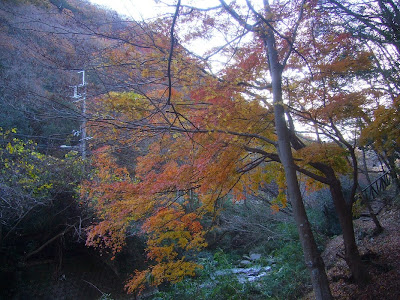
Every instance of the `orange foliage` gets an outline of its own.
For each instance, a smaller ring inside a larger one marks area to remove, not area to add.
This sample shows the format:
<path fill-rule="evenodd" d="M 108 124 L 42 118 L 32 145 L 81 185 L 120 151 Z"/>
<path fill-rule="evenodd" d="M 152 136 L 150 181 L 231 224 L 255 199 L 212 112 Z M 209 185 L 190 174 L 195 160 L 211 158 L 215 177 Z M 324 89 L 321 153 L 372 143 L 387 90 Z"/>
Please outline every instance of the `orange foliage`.
<path fill-rule="evenodd" d="M 146 284 L 157 285 L 165 281 L 177 282 L 185 276 L 193 276 L 198 265 L 189 259 L 196 252 L 206 247 L 204 217 L 218 213 L 220 202 L 224 199 L 243 201 L 250 190 L 256 194 L 260 186 L 273 180 L 279 185 L 279 195 L 272 203 L 272 210 L 277 211 L 287 206 L 286 187 L 283 169 L 277 158 L 276 137 L 272 110 L 262 93 L 250 100 L 244 94 L 246 88 L 243 82 L 250 82 L 264 75 L 267 60 L 261 44 L 257 41 L 239 48 L 237 60 L 224 71 L 221 81 L 206 75 L 197 67 L 201 63 L 186 57 L 183 50 L 176 47 L 171 65 L 174 81 L 179 82 L 179 86 L 172 86 L 170 105 L 167 105 L 167 94 L 165 73 L 159 65 L 165 64 L 167 51 L 161 51 L 168 43 L 161 37 L 153 37 L 152 43 L 156 44 L 154 51 L 144 50 L 140 52 L 129 46 L 125 52 L 113 53 L 113 60 L 122 61 L 128 57 L 141 68 L 130 74 L 152 82 L 145 96 L 134 93 L 113 93 L 96 99 L 92 107 L 92 114 L 100 119 L 91 124 L 94 147 L 98 148 L 93 160 L 95 170 L 92 179 L 82 184 L 82 196 L 90 203 L 101 221 L 88 229 L 88 245 L 111 248 L 114 253 L 120 250 L 124 243 L 124 237 L 131 227 L 140 227 L 147 240 L 147 255 L 150 264 L 147 270 L 137 271 L 127 285 L 128 292 L 140 291 Z M 314 48 L 307 45 L 308 40 L 304 39 L 304 50 L 316 59 L 311 63 L 317 75 L 310 84 L 309 78 L 300 78 L 286 88 L 297 101 L 296 105 L 304 105 L 308 109 L 306 117 L 322 122 L 332 119 L 339 122 L 351 116 L 362 116 L 363 111 L 357 111 L 357 107 L 365 104 L 366 98 L 360 93 L 330 92 L 322 91 L 315 82 L 325 80 L 333 87 L 335 81 L 369 67 L 368 54 L 340 56 L 347 53 L 346 42 L 349 36 L 327 36 L 332 42 L 333 47 L 317 44 Z M 326 163 L 342 174 L 348 172 L 348 165 L 345 158 L 347 153 L 333 143 L 312 143 L 295 154 L 298 165 L 320 175 L 310 164 L 314 162 Z M 217 20 L 206 19 L 204 23 L 206 27 Z M 299 68 L 299 61 L 291 61 L 293 68 Z M 126 157 L 127 152 L 136 154 L 134 158 Z M 161 25 L 161 31 L 166 29 Z"/>
<path fill-rule="evenodd" d="M 190 111 L 190 123 L 183 117 L 176 121 L 173 116 L 166 119 L 187 128 L 187 132 L 178 130 L 177 125 L 172 125 L 171 130 L 160 129 L 160 136 L 153 131 L 145 132 L 144 128 L 163 128 L 162 122 L 166 121 L 162 113 L 146 118 L 146 125 L 128 130 L 114 126 L 94 127 L 92 133 L 98 146 L 107 143 L 114 146 L 103 146 L 96 150 L 93 160 L 95 170 L 91 180 L 82 184 L 82 194 L 96 211 L 100 221 L 88 229 L 87 245 L 111 248 L 114 253 L 120 250 L 124 243 L 124 237 L 131 226 L 141 226 L 141 232 L 147 237 L 147 256 L 152 263 L 147 270 L 135 274 L 127 285 L 128 291 L 141 290 L 145 284 L 157 285 L 166 280 L 173 282 L 180 280 L 185 276 L 193 275 L 198 265 L 188 260 L 188 254 L 198 251 L 206 246 L 202 219 L 205 215 L 217 213 L 219 203 L 225 196 L 237 201 L 244 199 L 247 189 L 251 184 L 255 191 L 264 182 L 261 178 L 267 170 L 265 165 L 258 170 L 243 171 L 257 158 L 257 154 L 249 155 L 242 145 L 252 145 L 254 138 L 240 135 L 251 133 L 275 140 L 274 132 L 266 129 L 269 121 L 272 130 L 271 114 L 257 103 L 244 100 L 236 90 L 210 81 L 210 85 L 192 91 L 191 106 L 179 106 L 179 114 L 188 116 Z M 105 114 L 123 124 L 121 120 L 137 120 L 146 115 L 149 105 L 140 103 L 140 97 L 130 94 L 111 94 L 111 98 L 98 99 L 98 115 Z M 125 167 L 119 166 L 117 146 L 141 143 L 146 135 L 150 139 L 134 164 L 134 174 L 130 174 Z M 178 103 L 183 100 L 180 93 L 173 93 L 173 102 Z M 273 150 L 274 146 L 264 142 L 263 150 Z M 285 207 L 285 200 L 281 199 L 276 203 Z M 214 87 L 221 90 L 217 95 Z"/>

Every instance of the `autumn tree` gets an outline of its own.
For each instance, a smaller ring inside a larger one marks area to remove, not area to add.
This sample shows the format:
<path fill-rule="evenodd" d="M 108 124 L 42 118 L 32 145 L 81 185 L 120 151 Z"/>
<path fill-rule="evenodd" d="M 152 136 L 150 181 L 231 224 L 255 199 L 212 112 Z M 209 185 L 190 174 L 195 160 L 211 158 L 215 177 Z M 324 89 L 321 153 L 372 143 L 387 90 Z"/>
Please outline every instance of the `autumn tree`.
<path fill-rule="evenodd" d="M 292 20 L 293 24 L 286 42 L 289 44 L 286 51 L 279 53 L 276 44 L 276 38 L 281 36 L 275 32 L 277 25 L 273 26 L 269 19 L 273 16 L 272 9 L 268 1 L 264 1 L 264 11 L 260 13 L 256 11 L 250 2 L 246 2 L 249 9 L 261 26 L 251 27 L 237 12 L 227 5 L 224 1 L 220 1 L 223 6 L 234 19 L 246 29 L 255 30 L 256 27 L 264 44 L 268 59 L 268 67 L 270 72 L 271 80 L 276 132 L 278 139 L 278 149 L 279 158 L 282 163 L 284 168 L 289 199 L 290 199 L 305 257 L 306 264 L 310 271 L 315 295 L 317 299 L 327 299 L 331 298 L 329 286 L 322 259 L 318 252 L 304 206 L 297 177 L 296 170 L 291 148 L 289 131 L 286 125 L 282 91 L 282 73 L 293 50 L 293 44 L 296 38 L 298 28 L 302 20 L 302 16 L 305 2 L 301 2 L 297 19 Z M 282 60 L 278 57 L 280 53 Z"/>
<path fill-rule="evenodd" d="M 309 130 L 317 138 L 312 142 L 298 143 L 296 147 L 307 161 L 326 176 L 342 229 L 345 247 L 345 259 L 351 270 L 355 279 L 359 282 L 365 281 L 365 274 L 355 242 L 354 231 L 352 223 L 352 206 L 355 200 L 356 193 L 359 189 L 358 175 L 359 171 L 358 160 L 356 153 L 361 128 L 370 118 L 372 110 L 371 104 L 374 98 L 375 90 L 366 84 L 360 85 L 372 76 L 373 65 L 372 54 L 348 33 L 329 25 L 323 11 L 315 11 L 310 25 L 307 29 L 308 34 L 302 36 L 298 43 L 299 49 L 305 58 L 306 65 L 301 57 L 292 57 L 292 67 L 300 71 L 302 75 L 295 78 L 289 75 L 288 82 L 285 90 L 289 98 L 288 111 Z M 338 174 L 349 175 L 353 183 L 349 195 L 345 199 L 339 179 Z M 379 221 L 375 219 L 379 228 Z"/>
<path fill-rule="evenodd" d="M 139 222 L 145 216 L 154 223 L 142 223 L 142 228 L 149 238 L 148 256 L 158 263 L 146 271 L 138 273 L 128 286 L 132 290 L 139 288 L 146 281 L 158 284 L 166 278 L 175 281 L 185 275 L 193 274 L 194 265 L 188 264 L 184 252 L 205 247 L 200 225 L 194 230 L 181 218 L 188 214 L 201 225 L 202 216 L 215 213 L 224 196 L 240 201 L 250 185 L 256 188 L 269 180 L 268 170 L 277 167 L 281 193 L 275 201 L 275 209 L 286 205 L 284 191 L 287 190 L 298 226 L 307 263 L 312 273 L 314 286 L 319 298 L 329 297 L 329 290 L 322 262 L 315 245 L 299 191 L 297 171 L 307 175 L 313 181 L 325 184 L 329 186 L 344 235 L 345 259 L 356 281 L 362 284 L 367 278 L 355 241 L 351 209 L 357 186 L 358 167 L 355 151 L 357 145 L 341 132 L 354 129 L 360 121 L 366 122 L 371 115 L 370 103 L 376 95 L 376 90 L 367 88 L 348 92 L 370 76 L 372 67 L 371 53 L 346 32 L 331 30 L 323 22 L 324 15 L 316 15 L 317 4 L 300 2 L 285 5 L 281 3 L 254 7 L 249 0 L 243 6 L 221 1 L 215 7 L 199 8 L 178 3 L 170 23 L 160 22 L 150 25 L 139 46 L 127 43 L 125 52 L 116 50 L 112 57 L 122 65 L 130 57 L 134 58 L 126 74 L 144 84 L 134 86 L 135 93 L 111 93 L 94 101 L 92 131 L 98 145 L 110 145 L 112 148 L 100 148 L 113 154 L 95 156 L 102 162 L 97 167 L 101 176 L 83 186 L 83 195 L 93 200 L 103 220 L 92 228 L 88 243 L 94 245 L 104 243 L 117 251 L 123 242 L 123 232 L 129 231 L 129 221 Z M 182 45 L 200 36 L 222 35 L 228 41 L 200 57 L 184 49 Z M 137 151 L 137 163 L 123 170 L 124 176 L 113 177 L 106 165 L 121 171 L 121 156 L 115 148 L 126 147 Z M 294 118 L 315 129 L 315 138 L 308 141 L 296 132 Z M 354 183 L 348 200 L 344 196 L 339 178 L 339 174 L 352 174 Z M 216 75 L 209 60 L 217 54 L 228 57 L 226 65 Z M 199 22 L 200 26 L 185 26 L 191 22 Z M 168 262 L 172 260 L 179 263 L 182 268 Z M 187 248 L 194 240 L 196 246 Z"/>
<path fill-rule="evenodd" d="M 317 297 L 326 299 L 330 297 L 328 282 L 325 273 L 323 262 L 319 255 L 311 230 L 301 197 L 296 172 L 300 168 L 294 164 L 290 143 L 290 136 L 284 118 L 285 112 L 282 101 L 282 73 L 294 47 L 283 39 L 282 49 L 276 47 L 274 27 L 265 19 L 264 14 L 291 14 L 281 6 L 274 7 L 275 11 L 266 3 L 262 13 L 257 13 L 248 2 L 248 8 L 256 25 L 250 25 L 231 7 L 222 1 L 219 9 L 227 14 L 232 23 L 236 22 L 248 33 L 255 33 L 256 40 L 248 45 L 257 48 L 253 55 L 245 56 L 238 63 L 227 69 L 226 77 L 220 82 L 212 77 L 199 76 L 200 89 L 180 82 L 174 91 L 170 78 L 184 78 L 188 81 L 189 76 L 183 77 L 182 73 L 191 74 L 181 67 L 176 69 L 178 53 L 174 52 L 176 58 L 172 61 L 172 50 L 177 51 L 177 47 L 171 47 L 168 57 L 167 80 L 168 85 L 157 102 L 153 101 L 144 111 L 145 115 L 140 117 L 142 123 L 121 118 L 112 118 L 108 121 L 118 128 L 135 129 L 140 133 L 146 132 L 159 133 L 162 142 L 157 141 L 146 156 L 144 170 L 140 163 L 136 168 L 142 192 L 145 186 L 149 186 L 152 199 L 159 193 L 164 197 L 167 192 L 194 190 L 201 200 L 198 215 L 213 211 L 214 206 L 223 196 L 233 193 L 238 200 L 248 184 L 253 181 L 251 176 L 260 172 L 250 172 L 259 165 L 264 165 L 265 159 L 283 163 L 283 169 L 286 179 L 282 191 L 287 187 L 298 226 L 307 264 L 310 269 Z M 258 103 L 260 96 L 250 103 L 242 98 L 243 86 L 256 86 L 248 83 L 268 70 L 258 65 L 268 63 L 272 78 L 273 106 L 264 100 L 264 108 Z M 297 7 L 289 31 L 290 39 L 294 39 L 302 19 L 304 3 L 296 3 L 293 8 Z M 184 157 L 173 145 L 169 145 L 167 136 L 171 136 L 171 132 L 176 132 L 179 136 L 172 136 L 172 141 L 179 141 L 179 147 L 183 148 L 183 138 L 188 140 L 193 150 L 184 152 L 189 154 L 194 150 L 195 156 Z M 146 277 L 143 273 L 138 273 L 131 286 L 138 287 Z M 132 102 L 132 98 L 117 112 L 123 115 Z M 276 127 L 277 134 L 268 130 L 273 123 Z M 168 201 L 176 202 L 179 197 L 168 196 Z M 253 115 L 253 107 L 257 108 L 256 112 L 266 111 L 260 115 Z M 170 151 L 175 154 L 171 160 L 165 158 Z M 168 255 L 163 258 L 174 258 L 179 257 L 174 251 L 172 256 Z M 254 141 L 260 142 L 265 145 L 258 148 Z M 151 251 L 149 246 L 149 257 L 156 258 Z M 185 96 L 189 91 L 190 98 L 184 102 Z M 158 205 L 167 205 L 162 201 L 158 200 Z M 286 205 L 282 196 L 280 205 Z M 152 272 L 158 279 L 161 274 Z M 172 25 L 171 33 L 173 38 L 174 29 Z M 163 149 L 172 149 L 163 153 Z M 164 157 L 160 162 L 160 153 Z M 94 189 L 89 187 L 89 194 Z M 275 153 L 278 146 L 279 154 Z M 283 38 L 278 33 L 277 38 Z M 244 47 L 241 53 L 246 53 Z M 198 73 L 202 71 L 200 67 Z"/>
<path fill-rule="evenodd" d="M 400 42 L 400 6 L 396 1 L 384 0 L 380 0 L 367 2 L 361 1 L 350 2 L 346 1 L 335 1 L 333 0 L 324 2 L 323 8 L 328 11 L 334 11 L 339 18 L 336 22 L 335 26 L 343 28 L 347 33 L 362 42 L 365 48 L 369 49 L 374 65 L 373 71 L 375 75 L 369 83 L 375 91 L 375 95 L 374 114 L 370 116 L 370 120 L 365 123 L 363 133 L 363 145 L 373 149 L 380 157 L 390 171 L 398 190 L 400 186 L 399 171 L 394 161 L 400 156 L 395 148 L 399 146 L 394 138 L 386 140 L 388 131 L 394 133 L 391 125 L 385 126 L 386 121 L 378 117 L 383 114 L 390 114 L 394 111 L 398 113 L 399 81 L 398 73 L 399 75 Z M 374 128 L 381 127 L 382 136 Z M 387 147 L 384 149 L 382 146 L 385 142 Z M 379 110 L 381 114 L 376 114 Z M 369 134 L 372 138 L 367 138 Z"/>

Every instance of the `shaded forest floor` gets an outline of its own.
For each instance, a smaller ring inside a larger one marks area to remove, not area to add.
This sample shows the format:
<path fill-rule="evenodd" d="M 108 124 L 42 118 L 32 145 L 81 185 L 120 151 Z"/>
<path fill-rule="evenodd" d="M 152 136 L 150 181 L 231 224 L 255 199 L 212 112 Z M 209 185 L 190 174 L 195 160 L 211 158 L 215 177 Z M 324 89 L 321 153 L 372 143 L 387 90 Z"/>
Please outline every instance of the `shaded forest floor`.
<path fill-rule="evenodd" d="M 329 242 L 323 254 L 323 256 L 327 269 L 328 276 L 330 280 L 332 293 L 335 299 L 382 299 L 389 300 L 400 299 L 400 207 L 397 195 L 397 204 L 387 205 L 383 208 L 378 217 L 385 231 L 375 236 L 374 231 L 375 227 L 371 219 L 363 217 L 356 220 L 355 225 L 357 242 L 363 259 L 371 276 L 371 280 L 365 287 L 361 288 L 353 283 L 350 277 L 350 273 L 343 258 L 341 258 L 343 251 L 343 241 L 342 236 L 338 236 Z M 308 294 L 304 299 L 312 299 L 312 294 Z"/>

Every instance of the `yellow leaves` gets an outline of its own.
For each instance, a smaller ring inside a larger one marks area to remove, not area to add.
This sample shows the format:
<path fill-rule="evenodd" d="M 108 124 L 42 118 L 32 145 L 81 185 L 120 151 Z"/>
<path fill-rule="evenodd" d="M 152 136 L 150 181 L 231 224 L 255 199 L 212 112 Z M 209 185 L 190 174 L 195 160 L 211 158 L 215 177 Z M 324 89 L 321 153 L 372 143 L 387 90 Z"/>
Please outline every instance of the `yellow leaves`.
<path fill-rule="evenodd" d="M 275 213 L 279 212 L 280 208 L 281 207 L 277 204 L 272 204 L 271 207 L 272 211 Z"/>
<path fill-rule="evenodd" d="M 365 207 L 362 202 L 362 198 L 360 197 L 358 197 L 356 201 L 353 203 L 352 208 L 352 213 L 353 217 L 357 218 L 360 217 L 360 216 L 362 212 L 365 208 Z"/>
<path fill-rule="evenodd" d="M 196 268 L 198 268 L 199 265 L 191 262 L 185 261 L 182 259 L 180 260 L 156 265 L 152 270 L 152 274 L 156 279 L 159 285 L 163 281 L 168 281 L 174 283 L 180 281 L 187 276 L 194 276 Z"/>
<path fill-rule="evenodd" d="M 149 69 L 145 69 L 143 70 L 142 71 L 142 75 L 144 78 L 149 77 L 150 73 Z"/>
<path fill-rule="evenodd" d="M 343 174 L 347 174 L 350 170 L 346 158 L 347 153 L 344 149 L 333 143 L 312 143 L 312 144 L 296 152 L 296 157 L 297 157 L 302 159 L 301 165 L 305 166 L 306 164 L 311 163 L 318 162 L 325 163 L 333 167 L 336 172 Z"/>
<path fill-rule="evenodd" d="M 165 281 L 174 282 L 180 281 L 186 276 L 195 276 L 195 269 L 199 267 L 196 263 L 190 262 L 181 254 L 186 251 L 195 250 L 197 251 L 206 246 L 204 239 L 204 233 L 195 213 L 185 213 L 182 206 L 175 204 L 167 208 L 161 208 L 153 215 L 146 220 L 142 228 L 148 235 L 147 249 L 148 253 L 148 258 L 157 263 L 143 272 L 136 272 L 135 276 L 128 282 L 127 287 L 128 292 L 140 291 L 146 284 L 153 285 L 158 285 Z"/>
<path fill-rule="evenodd" d="M 20 189 L 21 195 L 25 193 L 36 198 L 45 198 L 49 196 L 49 192 L 53 187 L 54 179 L 52 179 L 50 168 L 52 167 L 57 160 L 39 153 L 35 151 L 35 144 L 31 141 L 25 142 L 17 138 L 13 137 L 13 133 L 16 133 L 16 129 L 4 131 L 0 127 L 0 172 L 2 176 L 3 183 L 13 187 L 15 190 Z"/>
<path fill-rule="evenodd" d="M 364 128 L 362 132 L 360 141 L 362 145 L 367 145 L 372 143 L 377 150 L 382 151 L 386 151 L 390 156 L 399 148 L 400 142 L 400 135 L 399 122 L 400 124 L 399 109 L 400 99 L 396 99 L 389 107 L 379 106 L 374 112 L 374 119 Z"/>
<path fill-rule="evenodd" d="M 8 142 L 6 146 L 6 150 L 10 153 L 8 154 L 22 154 L 26 149 L 25 150 L 26 145 L 23 142 L 16 139 L 14 139 L 13 142 Z"/>
<path fill-rule="evenodd" d="M 312 192 L 320 190 L 324 188 L 325 186 L 324 184 L 311 178 L 307 177 L 304 179 L 303 179 L 305 183 L 307 192 Z"/>
<path fill-rule="evenodd" d="M 146 282 L 149 277 L 149 270 L 141 271 L 136 270 L 135 275 L 131 280 L 129 280 L 125 287 L 126 288 L 128 293 L 132 293 L 136 292 L 140 293 L 145 287 Z"/>
<path fill-rule="evenodd" d="M 274 174 L 277 185 L 278 183 L 279 192 L 277 197 L 271 201 L 271 208 L 274 213 L 278 212 L 279 210 L 284 208 L 287 207 L 287 198 L 285 193 L 286 191 L 286 183 L 284 170 L 282 166 L 283 165 L 276 165 L 275 174 Z"/>
<path fill-rule="evenodd" d="M 158 264 L 147 270 L 139 272 L 136 272 L 135 276 L 127 283 L 125 287 L 129 293 L 139 292 L 143 290 L 146 285 L 156 286 L 159 285 L 165 281 L 168 281 L 174 283 L 181 281 L 184 277 L 189 276 L 194 276 L 196 269 L 201 268 L 201 266 L 192 262 L 185 261 L 184 258 L 176 261 L 166 263 L 162 263 Z"/>
<path fill-rule="evenodd" d="M 13 148 L 10 142 L 8 144 L 7 142 L 6 149 L 10 154 L 12 154 L 14 153 L 14 146 Z"/>

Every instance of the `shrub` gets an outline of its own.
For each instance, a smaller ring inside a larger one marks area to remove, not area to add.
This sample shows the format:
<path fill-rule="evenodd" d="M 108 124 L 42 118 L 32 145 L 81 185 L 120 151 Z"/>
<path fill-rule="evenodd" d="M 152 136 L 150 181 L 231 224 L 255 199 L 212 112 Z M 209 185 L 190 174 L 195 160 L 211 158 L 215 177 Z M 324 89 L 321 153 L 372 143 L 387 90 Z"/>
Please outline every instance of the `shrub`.
<path fill-rule="evenodd" d="M 272 267 L 270 272 L 262 279 L 257 281 L 240 283 L 237 278 L 228 272 L 222 276 L 227 269 L 232 269 L 239 260 L 240 257 L 218 250 L 213 253 L 208 252 L 204 252 L 198 257 L 198 262 L 203 265 L 204 269 L 197 271 L 197 278 L 191 278 L 170 286 L 163 291 L 158 293 L 156 299 L 251 299 L 298 299 L 304 292 L 309 282 L 309 275 L 304 262 L 302 250 L 294 224 L 288 223 L 281 223 L 276 226 L 276 230 L 283 238 L 274 244 L 276 248 L 270 253 L 269 257 L 257 262 L 259 264 L 268 265 Z M 215 273 L 219 273 L 218 277 Z"/>

